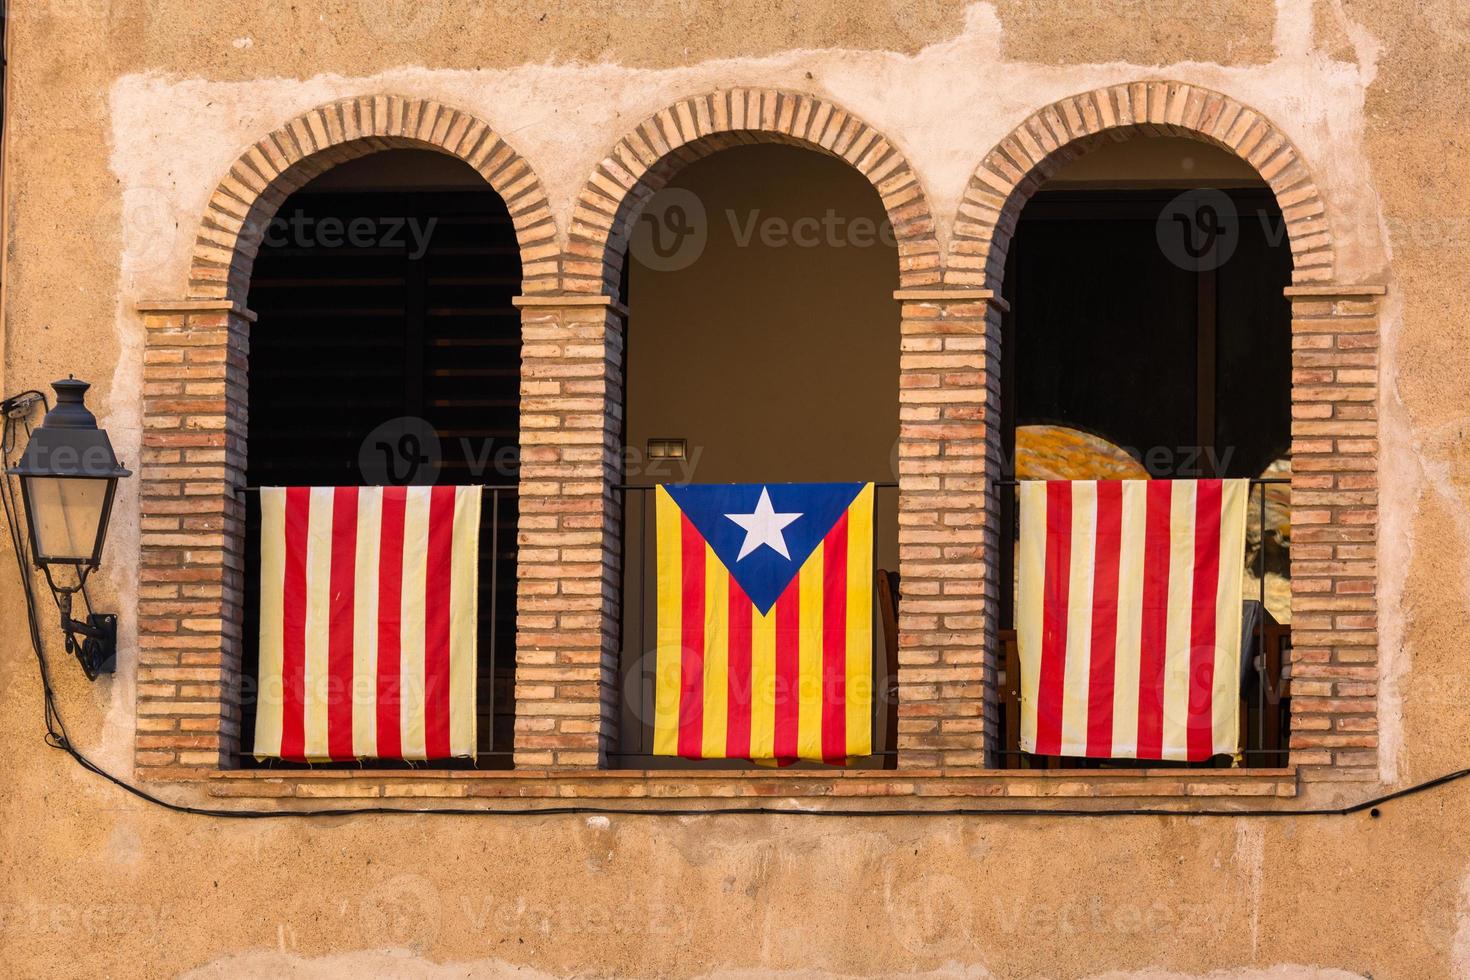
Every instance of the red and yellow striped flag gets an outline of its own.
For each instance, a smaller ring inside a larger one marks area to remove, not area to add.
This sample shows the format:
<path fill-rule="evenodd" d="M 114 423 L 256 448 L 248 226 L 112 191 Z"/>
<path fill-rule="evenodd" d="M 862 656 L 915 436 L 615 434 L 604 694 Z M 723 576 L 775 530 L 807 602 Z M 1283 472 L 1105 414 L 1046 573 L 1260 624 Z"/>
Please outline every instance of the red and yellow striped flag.
<path fill-rule="evenodd" d="M 1021 749 L 1047 755 L 1199 761 L 1237 751 L 1245 521 L 1249 480 L 1193 481 L 1041 481 L 1021 483 L 1017 623 L 1021 673 Z"/>
<path fill-rule="evenodd" d="M 871 752 L 873 487 L 870 483 L 659 487 L 656 491 L 657 579 L 657 643 L 654 754 L 698 759 L 813 760 L 837 763 Z"/>
<path fill-rule="evenodd" d="M 332 761 L 365 758 L 421 760 L 473 756 L 476 745 L 475 694 L 480 487 L 321 487 L 263 488 L 261 492 L 260 680 L 254 755 L 295 761 Z"/>

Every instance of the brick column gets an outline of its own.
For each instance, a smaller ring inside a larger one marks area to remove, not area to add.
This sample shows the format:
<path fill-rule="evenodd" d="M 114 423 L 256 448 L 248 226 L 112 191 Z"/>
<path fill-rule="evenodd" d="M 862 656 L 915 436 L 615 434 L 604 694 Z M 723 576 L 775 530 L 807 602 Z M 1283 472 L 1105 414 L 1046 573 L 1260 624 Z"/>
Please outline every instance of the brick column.
<path fill-rule="evenodd" d="M 527 296 L 517 298 L 523 325 L 521 392 L 516 704 L 514 762 L 518 768 L 586 768 L 602 766 L 614 742 L 617 699 L 621 511 L 612 488 L 618 480 L 623 416 L 623 308 L 608 296 Z"/>
<path fill-rule="evenodd" d="M 246 376 L 250 312 L 226 300 L 139 303 L 146 327 L 144 358 L 144 418 L 140 494 L 141 550 L 139 575 L 136 768 L 140 778 L 184 778 L 233 763 L 240 737 L 241 614 L 243 577 L 244 504 L 233 490 L 244 483 L 247 398 Z"/>
<path fill-rule="evenodd" d="M 951 288 L 898 290 L 901 312 L 899 483 L 900 615 L 898 764 L 902 768 L 980 768 L 988 764 L 987 737 L 997 729 L 997 510 L 991 482 L 1000 476 L 999 377 L 1001 300 L 986 288 Z"/>
<path fill-rule="evenodd" d="M 1292 707 L 1291 764 L 1303 766 L 1303 779 L 1377 779 L 1377 658 L 1376 549 L 1378 526 L 1378 395 L 1379 301 L 1383 286 L 1291 286 L 1293 350 L 1291 523 L 1292 629 Z"/>

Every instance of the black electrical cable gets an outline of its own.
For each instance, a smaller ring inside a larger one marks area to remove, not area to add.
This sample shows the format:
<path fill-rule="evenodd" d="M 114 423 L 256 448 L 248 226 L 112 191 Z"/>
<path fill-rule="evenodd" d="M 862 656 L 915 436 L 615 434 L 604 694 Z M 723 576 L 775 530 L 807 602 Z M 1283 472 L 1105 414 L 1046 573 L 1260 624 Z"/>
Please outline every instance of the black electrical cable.
<path fill-rule="evenodd" d="M 32 578 L 26 565 L 27 543 L 16 517 L 19 512 L 10 478 L 7 474 L 0 489 L 0 498 L 17 561 L 27 608 L 28 625 L 42 683 L 47 745 L 65 751 L 78 765 L 147 803 L 181 814 L 242 819 L 337 817 L 374 815 L 524 816 L 596 815 L 684 817 L 750 815 L 850 817 L 1094 817 L 1161 816 L 1250 818 L 1345 816 L 1367 811 L 1376 818 L 1382 805 L 1466 778 L 1470 769 L 1453 771 L 1401 789 L 1346 806 L 1303 809 L 1176 809 L 1164 807 L 1139 807 L 1096 809 L 1062 808 L 1032 809 L 1014 807 L 992 808 L 961 807 L 938 809 L 811 809 L 764 806 L 700 808 L 646 808 L 579 805 L 554 807 L 484 808 L 447 807 L 405 808 L 379 806 L 301 810 L 221 809 L 191 806 L 167 801 L 103 769 L 78 750 L 69 739 L 55 697 L 37 615 Z M 3 402 L 4 430 L 0 442 L 0 464 L 9 469 L 18 412 L 11 410 L 26 397 L 40 392 L 28 392 Z"/>

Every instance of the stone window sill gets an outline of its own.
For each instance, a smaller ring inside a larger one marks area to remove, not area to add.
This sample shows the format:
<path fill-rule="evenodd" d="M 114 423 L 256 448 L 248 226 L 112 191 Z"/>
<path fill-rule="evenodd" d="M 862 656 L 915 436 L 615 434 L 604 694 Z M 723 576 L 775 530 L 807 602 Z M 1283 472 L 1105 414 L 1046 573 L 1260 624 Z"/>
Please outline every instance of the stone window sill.
<path fill-rule="evenodd" d="M 777 805 L 816 809 L 949 809 L 957 807 L 1049 805 L 1049 801 L 1067 800 L 1104 809 L 1110 801 L 1145 800 L 1187 811 L 1207 799 L 1214 808 L 1237 800 L 1242 809 L 1297 796 L 1297 769 L 1229 770 L 1146 769 L 1107 771 L 1049 771 L 979 770 L 960 773 L 930 770 L 798 771 L 785 773 L 697 771 L 452 771 L 428 772 L 327 770 L 319 772 L 252 770 L 217 771 L 207 775 L 210 796 L 243 800 L 374 801 L 377 805 L 434 800 L 474 801 L 488 810 L 513 806 L 619 805 L 634 809 L 679 800 L 710 807 L 746 800 L 750 805 Z"/>

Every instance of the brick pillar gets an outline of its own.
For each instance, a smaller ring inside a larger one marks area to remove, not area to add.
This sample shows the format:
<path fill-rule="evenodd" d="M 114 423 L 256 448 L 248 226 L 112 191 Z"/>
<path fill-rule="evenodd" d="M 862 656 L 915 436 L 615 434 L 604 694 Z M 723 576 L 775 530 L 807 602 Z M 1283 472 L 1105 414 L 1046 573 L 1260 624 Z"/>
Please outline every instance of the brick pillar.
<path fill-rule="evenodd" d="M 947 288 L 898 290 L 901 311 L 899 482 L 900 615 L 898 764 L 902 768 L 979 768 L 988 764 L 987 739 L 997 730 L 997 510 L 991 482 L 1000 476 L 999 385 L 1001 300 L 988 289 Z"/>
<path fill-rule="evenodd" d="M 1285 290 L 1292 304 L 1293 363 L 1291 520 L 1292 524 L 1292 707 L 1291 764 L 1304 767 L 1303 779 L 1377 779 L 1377 658 L 1376 549 L 1378 526 L 1378 396 L 1379 300 L 1384 287 L 1324 286 L 1296 286 Z"/>
<path fill-rule="evenodd" d="M 140 497 L 141 538 L 135 764 L 142 778 L 173 778 L 233 764 L 240 742 L 241 615 L 243 576 L 244 504 L 233 490 L 244 483 L 247 397 L 246 376 L 250 312 L 227 300 L 139 303 L 145 321 L 144 412 Z"/>
<path fill-rule="evenodd" d="M 516 704 L 514 762 L 518 768 L 588 768 L 602 766 L 614 743 L 617 699 L 621 510 L 612 490 L 618 479 L 622 432 L 623 308 L 607 296 L 528 296 L 518 297 L 523 329 L 521 392 Z"/>

